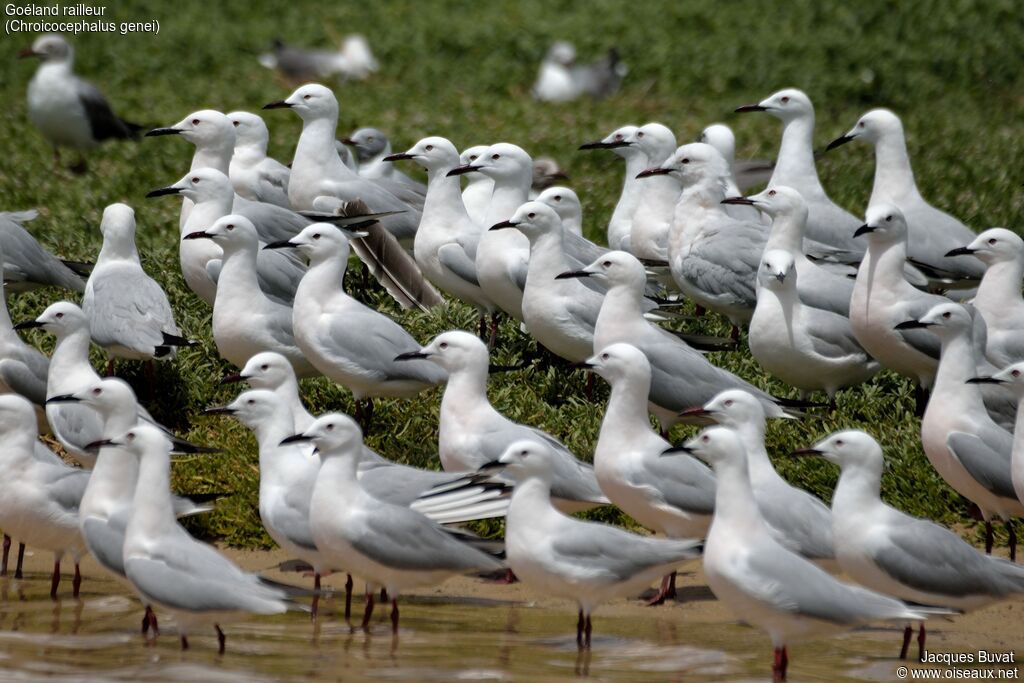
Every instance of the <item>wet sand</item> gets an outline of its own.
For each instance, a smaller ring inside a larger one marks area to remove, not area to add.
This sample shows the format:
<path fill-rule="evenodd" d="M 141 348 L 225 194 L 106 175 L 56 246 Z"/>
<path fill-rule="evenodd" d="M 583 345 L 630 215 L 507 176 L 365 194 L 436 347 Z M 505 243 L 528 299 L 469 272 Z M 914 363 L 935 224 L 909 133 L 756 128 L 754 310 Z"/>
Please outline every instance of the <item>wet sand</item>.
<path fill-rule="evenodd" d="M 585 677 L 600 681 L 763 680 L 770 677 L 771 646 L 764 633 L 741 624 L 707 589 L 696 561 L 679 578 L 679 599 L 673 604 L 650 609 L 639 600 L 620 600 L 604 605 L 595 613 L 593 651 L 579 654 L 575 644 L 575 605 L 542 595 L 521 584 L 506 585 L 469 577 L 454 578 L 437 587 L 413 591 L 402 599 L 402 630 L 392 639 L 386 609 L 377 608 L 370 634 L 352 630 L 340 617 L 341 595 L 323 601 L 320 622 L 314 626 L 303 613 L 262 619 L 244 616 L 224 626 L 228 636 L 227 655 L 218 657 L 213 633 L 191 635 L 192 650 L 180 653 L 172 619 L 161 618 L 161 636 L 155 645 L 146 646 L 138 630 L 142 610 L 127 588 L 104 575 L 90 558 L 83 563 L 83 599 L 73 601 L 67 565 L 57 605 L 48 600 L 49 554 L 29 551 L 25 580 L 0 579 L 0 680 L 31 680 L 44 676 L 67 680 L 439 680 L 562 681 Z M 885 624 L 790 647 L 790 680 L 895 680 L 903 627 Z M 1000 604 L 949 620 L 934 619 L 928 623 L 928 650 L 942 653 L 1012 652 L 1024 657 L 1024 600 Z M 245 568 L 297 585 L 311 585 L 311 578 L 272 569 L 287 558 L 280 552 L 224 550 Z M 325 578 L 325 585 L 343 590 L 344 574 Z M 353 620 L 362 617 L 361 598 L 354 600 Z M 912 661 L 905 664 L 920 669 L 935 668 Z M 1016 672 L 1012 665 L 988 666 Z"/>

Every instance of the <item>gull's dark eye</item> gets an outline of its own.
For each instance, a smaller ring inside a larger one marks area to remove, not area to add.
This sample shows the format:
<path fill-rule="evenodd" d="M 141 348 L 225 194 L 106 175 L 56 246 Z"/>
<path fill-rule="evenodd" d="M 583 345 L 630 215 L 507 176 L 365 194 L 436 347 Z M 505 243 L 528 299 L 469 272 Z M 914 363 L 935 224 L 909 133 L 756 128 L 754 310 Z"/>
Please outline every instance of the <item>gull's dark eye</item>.
<path fill-rule="evenodd" d="M 425 148 L 426 151 L 431 151 L 434 149 L 433 145 L 427 145 Z"/>
<path fill-rule="evenodd" d="M 789 96 L 783 96 L 781 99 L 782 104 L 788 104 L 790 100 Z"/>
<path fill-rule="evenodd" d="M 988 240 L 988 244 L 990 245 L 994 245 L 997 243 L 997 239 L 993 238 L 991 238 Z"/>
<path fill-rule="evenodd" d="M 612 262 L 609 260 L 607 260 L 603 262 L 602 265 L 604 268 L 608 268 L 612 266 Z"/>
<path fill-rule="evenodd" d="M 321 238 L 321 234 L 319 233 L 315 233 L 311 236 L 314 240 L 318 240 Z"/>
<path fill-rule="evenodd" d="M 710 437 L 708 435 L 704 435 L 701 440 L 703 443 L 707 443 L 710 441 Z"/>
<path fill-rule="evenodd" d="M 58 319 L 62 319 L 64 317 L 64 313 L 60 312 L 59 312 L 54 316 Z"/>
<path fill-rule="evenodd" d="M 255 400 L 253 399 L 248 399 L 246 403 L 248 404 L 246 405 L 253 405 L 255 404 Z"/>
<path fill-rule="evenodd" d="M 644 133 L 643 131 L 639 131 L 636 133 L 636 137 L 639 138 L 643 138 L 645 134 Z"/>
<path fill-rule="evenodd" d="M 770 190 L 768 194 L 768 195 L 772 197 L 776 195 L 776 191 L 774 190 Z"/>
<path fill-rule="evenodd" d="M 554 198 L 554 200 L 560 202 L 562 198 L 562 196 L 560 195 L 555 195 Z"/>
<path fill-rule="evenodd" d="M 193 184 L 197 184 L 199 183 L 201 179 L 198 177 L 194 177 L 190 180 Z"/>
<path fill-rule="evenodd" d="M 835 444 L 837 447 L 841 447 L 844 445 L 844 441 L 840 439 L 835 442 Z"/>
<path fill-rule="evenodd" d="M 608 360 L 610 357 L 611 356 L 607 353 L 603 353 L 601 356 L 601 359 L 604 360 Z"/>
<path fill-rule="evenodd" d="M 945 319 L 950 319 L 951 317 L 951 312 L 947 311 L 942 314 L 942 317 Z"/>
<path fill-rule="evenodd" d="M 200 124 L 201 122 L 201 120 L 197 118 L 192 119 L 191 124 L 195 126 L 196 126 Z"/>
<path fill-rule="evenodd" d="M 307 94 L 303 96 L 303 99 L 308 101 L 309 100 L 310 100 L 312 96 L 309 94 Z"/>
<path fill-rule="evenodd" d="M 443 350 L 447 349 L 449 345 L 448 344 L 447 342 L 442 342 L 439 344 L 439 348 Z"/>
<path fill-rule="evenodd" d="M 135 440 L 136 436 L 136 434 L 132 432 L 130 432 L 126 434 L 126 441 L 130 442 Z"/>
<path fill-rule="evenodd" d="M 236 120 L 234 121 L 232 121 L 232 123 L 234 127 L 238 127 L 240 124 L 240 122 Z"/>
<path fill-rule="evenodd" d="M 724 405 L 727 407 L 731 407 L 733 405 L 734 401 L 731 399 L 724 401 Z"/>
<path fill-rule="evenodd" d="M 688 158 L 684 158 L 680 160 L 682 164 L 688 164 L 690 163 L 690 159 Z"/>
<path fill-rule="evenodd" d="M 534 219 L 536 215 L 534 212 L 532 212 L 528 214 L 528 218 L 530 219 Z"/>
<path fill-rule="evenodd" d="M 325 426 L 326 431 L 333 431 L 335 426 L 334 423 L 329 423 Z"/>
<path fill-rule="evenodd" d="M 492 160 L 496 160 L 500 159 L 500 154 L 498 154 L 496 153 L 491 156 Z"/>
<path fill-rule="evenodd" d="M 269 365 L 267 364 L 262 364 L 260 367 L 261 370 L 266 371 L 269 369 Z"/>
<path fill-rule="evenodd" d="M 892 215 L 888 215 L 885 220 L 890 223 L 893 217 Z"/>
<path fill-rule="evenodd" d="M 234 224 L 228 224 L 226 227 L 227 230 L 230 231 L 234 230 L 235 227 Z"/>
<path fill-rule="evenodd" d="M 614 140 L 617 141 L 622 141 L 625 137 L 620 133 L 616 134 L 615 133 Z"/>
<path fill-rule="evenodd" d="M 865 126 L 865 122 L 863 121 L 859 121 L 857 125 L 860 128 L 864 128 Z"/>
<path fill-rule="evenodd" d="M 528 450 L 523 450 L 520 452 L 520 456 L 525 457 L 528 455 Z"/>
<path fill-rule="evenodd" d="M 1011 371 L 1011 376 L 1013 376 L 1015 378 L 1019 377 L 1021 373 L 1020 371 L 1015 369 L 1016 370 Z"/>
<path fill-rule="evenodd" d="M 92 394 L 95 396 L 100 396 L 102 393 L 102 389 L 97 387 L 92 390 Z"/>
<path fill-rule="evenodd" d="M 478 155 L 469 155 L 469 158 L 470 162 L 475 161 L 478 157 Z"/>

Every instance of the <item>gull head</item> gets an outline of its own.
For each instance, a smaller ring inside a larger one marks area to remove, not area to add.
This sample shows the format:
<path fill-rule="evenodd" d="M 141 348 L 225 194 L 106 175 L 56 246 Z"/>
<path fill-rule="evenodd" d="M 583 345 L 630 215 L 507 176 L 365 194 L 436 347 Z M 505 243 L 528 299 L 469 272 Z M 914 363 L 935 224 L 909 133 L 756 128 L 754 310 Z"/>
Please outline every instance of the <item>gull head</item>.
<path fill-rule="evenodd" d="M 36 436 L 36 425 L 35 408 L 27 399 L 17 394 L 11 393 L 0 395 L 0 434 L 4 434 L 6 442 L 14 433 L 24 433 L 34 440 Z"/>
<path fill-rule="evenodd" d="M 401 354 L 395 360 L 408 360 L 425 359 L 435 363 L 451 373 L 464 369 L 468 369 L 486 373 L 489 360 L 489 352 L 485 343 L 473 334 L 459 330 L 453 330 L 441 334 L 419 350 Z"/>
<path fill-rule="evenodd" d="M 732 130 L 728 125 L 720 123 L 716 123 L 708 126 L 703 130 L 698 138 L 697 142 L 705 143 L 713 147 L 731 164 L 735 156 L 735 136 Z"/>
<path fill-rule="evenodd" d="M 131 429 L 123 434 L 113 438 L 94 442 L 93 446 L 98 447 L 107 446 L 124 448 L 128 452 L 141 460 L 148 458 L 161 457 L 169 464 L 173 444 L 169 435 L 161 429 L 145 422 L 139 422 Z"/>
<path fill-rule="evenodd" d="M 899 323 L 895 329 L 900 330 L 925 328 L 942 339 L 961 334 L 970 334 L 973 328 L 974 322 L 970 311 L 964 306 L 953 302 L 935 305 L 921 318 Z"/>
<path fill-rule="evenodd" d="M 731 389 L 719 393 L 703 406 L 685 410 L 680 415 L 690 417 L 705 417 L 723 426 L 736 429 L 744 425 L 757 425 L 763 430 L 766 417 L 763 406 L 758 399 L 748 392 L 740 389 Z"/>
<path fill-rule="evenodd" d="M 545 234 L 560 234 L 562 230 L 562 222 L 560 217 L 552 207 L 538 201 L 531 201 L 525 203 L 518 208 L 510 219 L 491 226 L 490 230 L 513 228 L 517 229 L 532 241 Z"/>
<path fill-rule="evenodd" d="M 758 271 L 758 280 L 761 285 L 773 291 L 794 291 L 797 285 L 797 272 L 794 259 L 790 252 L 783 250 L 769 250 L 763 255 Z"/>
<path fill-rule="evenodd" d="M 319 417 L 305 432 L 285 438 L 280 444 L 312 442 L 323 459 L 335 455 L 353 456 L 357 462 L 362 449 L 362 431 L 357 423 L 350 416 L 340 413 L 330 413 Z"/>
<path fill-rule="evenodd" d="M 550 47 L 545 57 L 545 61 L 567 67 L 572 66 L 576 60 L 576 49 L 574 45 L 567 41 L 556 41 Z"/>
<path fill-rule="evenodd" d="M 972 255 L 981 260 L 987 265 L 1017 261 L 1024 257 L 1024 240 L 1015 233 L 1004 228 L 992 228 L 982 232 L 967 246 L 954 249 L 944 255 L 948 257 L 967 255 Z"/>
<path fill-rule="evenodd" d="M 814 116 L 814 109 L 810 99 L 803 91 L 793 88 L 788 88 L 779 91 L 754 105 L 747 105 L 739 107 L 734 111 L 738 113 L 751 112 L 765 112 L 785 122 L 801 118 Z"/>
<path fill-rule="evenodd" d="M 626 140 L 633 146 L 645 153 L 652 165 L 667 158 L 677 146 L 675 135 L 668 127 L 656 122 L 652 122 L 639 127 Z"/>
<path fill-rule="evenodd" d="M 169 195 L 180 195 L 188 198 L 197 203 L 221 198 L 226 199 L 233 196 L 233 190 L 228 176 L 213 168 L 199 168 L 191 171 L 173 185 L 151 191 L 145 197 L 150 198 Z"/>
<path fill-rule="evenodd" d="M 609 251 L 583 269 L 559 274 L 556 279 L 591 277 L 597 280 L 605 281 L 611 286 L 624 286 L 642 293 L 646 285 L 646 271 L 642 263 L 633 255 L 623 251 Z"/>
<path fill-rule="evenodd" d="M 451 141 L 443 137 L 431 136 L 420 140 L 405 152 L 390 155 L 384 158 L 384 161 L 392 162 L 403 160 L 411 160 L 427 170 L 449 170 L 460 165 L 460 159 L 458 151 Z"/>
<path fill-rule="evenodd" d="M 603 149 L 611 150 L 620 157 L 626 158 L 645 153 L 632 141 L 638 129 L 636 125 L 627 125 L 617 129 L 601 140 L 582 144 L 579 148 L 580 150 Z"/>
<path fill-rule="evenodd" d="M 680 452 L 689 454 L 705 462 L 714 469 L 729 465 L 746 467 L 746 453 L 739 436 L 733 429 L 722 426 L 707 427 L 680 447 L 669 449 L 665 454 Z"/>
<path fill-rule="evenodd" d="M 864 114 L 848 132 L 829 143 L 826 149 L 830 150 L 854 140 L 859 140 L 873 144 L 885 137 L 896 133 L 902 138 L 903 133 L 902 124 L 898 116 L 889 109 L 875 109 Z"/>
<path fill-rule="evenodd" d="M 23 329 L 40 328 L 55 335 L 59 338 L 65 335 L 76 331 L 89 329 L 89 321 L 82 309 L 73 303 L 66 301 L 59 301 L 46 308 L 35 320 L 22 322 L 14 326 L 15 329 Z"/>
<path fill-rule="evenodd" d="M 868 207 L 865 217 L 865 224 L 855 231 L 854 237 L 859 237 L 867 234 L 869 243 L 879 243 L 888 244 L 906 240 L 907 234 L 907 228 L 905 219 L 901 211 L 895 206 L 884 203 L 876 203 Z"/>
<path fill-rule="evenodd" d="M 53 33 L 41 35 L 35 39 L 30 48 L 23 49 L 19 53 L 19 57 L 23 58 L 32 57 L 37 58 L 44 62 L 70 62 L 74 55 L 72 46 L 62 35 Z"/>
<path fill-rule="evenodd" d="M 254 388 L 261 389 L 275 390 L 285 384 L 289 379 L 295 380 L 294 370 L 289 361 L 281 354 L 270 351 L 264 351 L 256 354 L 250 358 L 240 372 L 228 376 L 221 380 L 221 384 L 225 384 L 244 381 Z"/>
<path fill-rule="evenodd" d="M 349 137 L 344 139 L 344 143 L 353 147 L 356 151 L 356 157 L 361 163 L 372 159 L 391 147 L 389 140 L 383 132 L 375 128 L 362 128 L 357 130 Z"/>
<path fill-rule="evenodd" d="M 266 249 L 289 248 L 296 249 L 312 262 L 320 262 L 332 259 L 338 259 L 346 263 L 350 253 L 350 248 L 348 239 L 341 229 L 329 223 L 314 223 L 307 226 L 295 236 L 287 240 L 266 245 Z"/>
<path fill-rule="evenodd" d="M 496 180 L 503 180 L 512 181 L 532 178 L 532 159 L 528 153 L 519 146 L 509 143 L 497 143 L 488 147 L 471 163 L 457 167 L 449 171 L 448 175 L 457 175 L 477 171 Z"/>
<path fill-rule="evenodd" d="M 759 193 L 745 197 L 731 197 L 722 201 L 723 204 L 744 204 L 749 205 L 774 218 L 778 216 L 803 216 L 804 222 L 808 211 L 806 202 L 800 193 L 796 190 L 787 186 L 778 185 L 769 187 Z"/>
<path fill-rule="evenodd" d="M 273 392 L 265 389 L 253 389 L 241 393 L 230 403 L 222 407 L 210 408 L 204 411 L 208 415 L 228 415 L 235 418 L 244 425 L 253 430 L 260 426 L 265 424 L 276 415 L 287 411 L 287 407 L 283 403 L 282 399 Z"/>
<path fill-rule="evenodd" d="M 979 377 L 968 380 L 969 383 L 988 384 L 1000 384 L 1009 387 L 1020 398 L 1024 397 L 1024 361 L 1010 365 L 995 373 L 990 377 Z"/>
<path fill-rule="evenodd" d="M 509 445 L 498 459 L 499 463 L 505 466 L 504 471 L 516 481 L 523 481 L 530 478 L 537 478 L 547 481 L 553 480 L 556 456 L 549 445 L 533 440 L 520 440 Z"/>
<path fill-rule="evenodd" d="M 870 434 L 859 430 L 844 430 L 832 434 L 819 441 L 809 448 L 796 450 L 791 455 L 798 456 L 820 456 L 844 470 L 856 468 L 874 471 L 880 476 L 883 468 L 884 459 L 881 446 Z"/>
<path fill-rule="evenodd" d="M 269 132 L 263 118 L 250 112 L 238 111 L 226 114 L 234 129 L 236 146 L 254 146 L 261 147 L 265 152 L 269 139 Z"/>
<path fill-rule="evenodd" d="M 704 143 L 690 143 L 679 147 L 660 166 L 643 171 L 637 177 L 647 177 L 653 175 L 670 175 L 678 180 L 687 187 L 706 181 L 719 181 L 729 175 L 728 165 L 724 157 L 713 147 Z"/>
<path fill-rule="evenodd" d="M 488 147 L 487 145 L 474 145 L 462 151 L 459 156 L 459 165 L 469 165 L 476 161 L 482 153 L 486 151 Z"/>
<path fill-rule="evenodd" d="M 546 189 L 537 197 L 536 201 L 550 206 L 562 220 L 580 220 L 582 213 L 582 208 L 580 200 L 576 192 L 565 186 L 554 186 Z"/>
<path fill-rule="evenodd" d="M 49 397 L 46 403 L 80 403 L 92 408 L 105 418 L 118 414 L 135 414 L 138 410 L 138 402 L 135 394 L 130 385 L 118 378 L 105 378 L 94 382 L 74 393 Z"/>
<path fill-rule="evenodd" d="M 221 112 L 214 110 L 201 110 L 192 113 L 171 127 L 154 129 L 148 132 L 146 136 L 178 135 L 196 146 L 201 148 L 224 146 L 234 147 L 235 141 L 235 128 L 227 116 Z"/>
<path fill-rule="evenodd" d="M 301 86 L 284 100 L 267 104 L 263 109 L 289 108 L 305 121 L 327 118 L 337 118 L 338 112 L 338 102 L 333 92 L 328 88 L 320 84 L 312 83 Z"/>
<path fill-rule="evenodd" d="M 134 236 L 136 228 L 135 213 L 131 207 L 122 203 L 115 203 L 107 206 L 103 211 L 100 228 L 105 243 L 131 245 L 131 249 L 134 253 Z"/>
<path fill-rule="evenodd" d="M 258 249 L 259 239 L 256 229 L 252 222 L 243 216 L 235 214 L 230 214 L 220 218 L 206 229 L 189 233 L 183 236 L 184 240 L 201 239 L 209 239 L 221 247 L 226 253 L 236 251 L 247 250 L 255 254 Z"/>
<path fill-rule="evenodd" d="M 569 180 L 569 176 L 561 167 L 556 160 L 549 157 L 538 157 L 533 159 L 532 174 L 532 189 L 536 191 L 545 189 L 551 186 L 559 180 Z"/>
<path fill-rule="evenodd" d="M 639 380 L 645 379 L 649 385 L 651 374 L 650 364 L 645 354 L 639 348 L 627 343 L 616 343 L 608 346 L 585 361 L 584 366 L 592 370 L 611 384 L 628 379 Z"/>

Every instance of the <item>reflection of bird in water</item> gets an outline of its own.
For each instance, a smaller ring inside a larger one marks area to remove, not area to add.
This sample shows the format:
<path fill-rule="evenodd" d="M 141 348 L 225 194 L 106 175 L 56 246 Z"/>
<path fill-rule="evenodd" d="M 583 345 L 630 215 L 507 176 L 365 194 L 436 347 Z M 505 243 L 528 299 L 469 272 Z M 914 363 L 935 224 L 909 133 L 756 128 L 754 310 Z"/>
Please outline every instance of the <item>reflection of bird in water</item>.
<path fill-rule="evenodd" d="M 557 41 L 551 47 L 541 64 L 537 80 L 533 87 L 532 92 L 535 98 L 542 101 L 563 102 L 574 100 L 584 95 L 597 99 L 609 97 L 617 91 L 628 69 L 621 61 L 617 49 L 613 47 L 609 49 L 605 57 L 589 64 L 577 64 L 575 45 L 565 41 Z"/>

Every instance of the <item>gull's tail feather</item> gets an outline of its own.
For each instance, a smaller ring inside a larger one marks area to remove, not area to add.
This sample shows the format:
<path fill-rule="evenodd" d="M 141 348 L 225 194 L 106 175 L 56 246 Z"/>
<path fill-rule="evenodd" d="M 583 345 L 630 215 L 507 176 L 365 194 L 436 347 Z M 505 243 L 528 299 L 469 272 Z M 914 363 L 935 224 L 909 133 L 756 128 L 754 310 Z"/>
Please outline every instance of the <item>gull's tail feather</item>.
<path fill-rule="evenodd" d="M 76 274 L 87 278 L 90 274 L 94 265 L 90 263 L 67 260 L 60 260 L 65 266 Z"/>
<path fill-rule="evenodd" d="M 446 524 L 498 517 L 503 517 L 506 513 L 509 502 L 511 487 L 501 482 L 483 480 L 475 476 L 469 476 L 430 489 L 410 505 L 411 508 L 440 523 Z"/>

